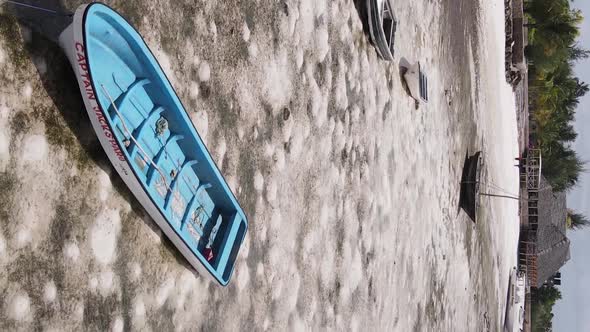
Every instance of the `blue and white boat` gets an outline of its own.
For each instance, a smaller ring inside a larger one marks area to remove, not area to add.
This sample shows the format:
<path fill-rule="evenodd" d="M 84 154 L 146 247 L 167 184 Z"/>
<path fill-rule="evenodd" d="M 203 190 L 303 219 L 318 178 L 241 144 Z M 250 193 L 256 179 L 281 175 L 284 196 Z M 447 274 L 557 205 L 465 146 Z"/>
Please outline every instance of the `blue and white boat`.
<path fill-rule="evenodd" d="M 59 35 L 59 42 L 72 64 L 88 114 L 101 144 L 113 165 L 131 191 L 162 230 L 195 269 L 203 276 L 209 276 L 225 287 L 229 283 L 237 256 L 246 234 L 248 226 L 247 218 L 192 123 L 186 111 L 156 59 L 138 32 L 120 15 L 108 6 L 98 3 L 79 6 L 73 17 L 73 22 Z"/>

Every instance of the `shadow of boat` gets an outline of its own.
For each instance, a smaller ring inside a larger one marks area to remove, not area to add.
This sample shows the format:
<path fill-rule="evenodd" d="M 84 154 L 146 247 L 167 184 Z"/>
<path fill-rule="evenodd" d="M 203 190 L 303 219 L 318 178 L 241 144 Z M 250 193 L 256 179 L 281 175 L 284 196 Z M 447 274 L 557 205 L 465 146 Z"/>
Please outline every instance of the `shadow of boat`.
<path fill-rule="evenodd" d="M 66 125 L 75 137 L 84 152 L 90 160 L 108 174 L 114 189 L 128 202 L 132 210 L 154 233 L 158 234 L 164 247 L 178 262 L 194 274 L 198 275 L 182 255 L 160 229 L 137 200 L 114 169 L 102 147 L 97 137 L 86 112 L 77 82 L 69 61 L 57 43 L 59 35 L 64 28 L 71 23 L 70 14 L 59 0 L 47 0 L 40 3 L 30 0 L 23 0 L 23 4 L 39 5 L 46 9 L 60 13 L 60 15 L 50 15 L 31 8 L 5 3 L 10 15 L 13 15 L 17 23 L 31 30 L 31 41 L 25 44 L 24 49 L 36 69 L 43 87 L 63 118 Z M 43 59 L 46 64 L 42 65 L 34 59 Z M 45 114 L 50 121 L 57 121 L 53 118 Z"/>
<path fill-rule="evenodd" d="M 31 30 L 31 41 L 25 44 L 24 49 L 35 66 L 41 82 L 45 90 L 62 116 L 65 123 L 80 144 L 86 155 L 96 164 L 108 174 L 112 173 L 113 169 L 108 160 L 106 155 L 102 149 L 84 109 L 83 103 L 72 68 L 65 55 L 57 43 L 58 35 L 72 20 L 69 13 L 58 0 L 49 0 L 41 2 L 44 9 L 64 14 L 54 15 L 38 10 L 9 3 L 4 4 L 14 16 L 19 24 Z M 36 1 L 24 0 L 23 4 L 40 5 Z M 51 118 L 52 123 L 45 126 L 54 126 L 58 120 Z M 43 114 L 44 119 L 50 118 L 49 114 Z M 121 186 L 116 186 L 117 191 L 121 192 Z M 39 59 L 43 60 L 43 64 L 39 64 Z M 113 183 L 122 185 L 122 181 Z"/>
<path fill-rule="evenodd" d="M 462 173 L 460 188 L 459 208 L 464 210 L 469 217 L 475 223 L 477 214 L 479 197 L 480 179 L 481 151 L 477 151 L 471 158 L 468 154 L 466 156 Z"/>
<path fill-rule="evenodd" d="M 363 31 L 365 35 L 371 43 L 372 45 L 372 42 L 370 36 L 370 29 L 368 20 L 367 5 L 366 6 L 367 0 L 353 0 L 354 5 L 357 12 L 361 21 L 363 27 Z"/>

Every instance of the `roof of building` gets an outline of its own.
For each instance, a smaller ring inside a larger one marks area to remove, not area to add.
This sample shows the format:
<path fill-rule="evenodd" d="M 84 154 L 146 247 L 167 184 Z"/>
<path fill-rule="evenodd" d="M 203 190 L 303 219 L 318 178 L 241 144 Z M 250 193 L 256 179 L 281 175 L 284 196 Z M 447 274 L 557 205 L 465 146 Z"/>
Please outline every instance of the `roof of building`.
<path fill-rule="evenodd" d="M 538 255 L 537 261 L 538 267 L 537 287 L 541 287 L 545 281 L 549 280 L 570 258 L 570 243 L 569 239 L 565 238 L 554 246 L 551 250 L 546 251 Z"/>
<path fill-rule="evenodd" d="M 570 242 L 566 235 L 566 221 L 567 215 L 566 194 L 562 192 L 558 193 L 554 193 L 552 188 L 546 179 L 542 176 L 539 194 L 539 215 L 537 235 L 537 261 L 538 275 L 537 282 L 539 287 L 559 270 L 570 258 Z"/>

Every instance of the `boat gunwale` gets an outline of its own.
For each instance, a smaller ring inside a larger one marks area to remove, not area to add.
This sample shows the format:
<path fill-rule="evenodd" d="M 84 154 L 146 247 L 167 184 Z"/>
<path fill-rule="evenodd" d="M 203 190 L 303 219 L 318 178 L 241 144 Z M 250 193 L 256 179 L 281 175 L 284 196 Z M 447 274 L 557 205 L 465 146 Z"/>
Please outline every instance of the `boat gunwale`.
<path fill-rule="evenodd" d="M 96 5 L 100 5 L 105 7 L 113 13 L 117 14 L 139 38 L 139 40 L 147 50 L 146 55 L 151 62 L 157 65 L 156 72 L 160 79 L 165 78 L 162 82 L 174 103 L 179 103 L 180 107 L 189 120 L 190 125 L 188 128 L 193 130 L 196 135 L 198 146 L 204 149 L 204 154 L 212 165 L 212 170 L 219 178 L 223 188 L 226 193 L 230 193 L 230 199 L 236 208 L 236 212 L 242 216 L 245 227 L 240 243 L 240 248 L 248 231 L 248 219 L 233 192 L 227 183 L 218 166 L 213 159 L 211 153 L 202 140 L 199 133 L 187 112 L 166 74 L 162 68 L 159 62 L 142 36 L 125 17 L 108 5 L 100 2 L 91 2 L 85 7 L 81 23 L 84 52 L 87 60 L 88 74 L 88 80 L 96 97 L 96 103 L 103 115 L 108 119 L 106 123 L 110 130 L 114 132 L 108 112 L 105 112 L 104 108 L 98 97 L 99 95 L 92 77 L 92 73 L 88 49 L 86 24 L 87 18 L 91 8 Z M 174 233 L 205 268 L 214 280 L 223 286 L 227 286 L 232 276 L 235 269 L 235 260 L 232 266 L 232 270 L 224 284 L 223 273 L 222 271 L 219 278 L 214 274 L 212 270 L 217 271 L 202 255 L 197 254 L 191 245 L 189 245 L 182 235 L 174 228 L 169 219 L 163 212 L 161 207 L 157 204 L 143 182 L 138 175 L 130 160 L 125 156 L 125 161 L 129 166 L 135 178 L 149 199 L 165 222 L 168 223 L 171 229 Z M 120 150 L 124 151 L 125 147 L 119 142 L 119 139 L 114 139 L 115 142 Z"/>

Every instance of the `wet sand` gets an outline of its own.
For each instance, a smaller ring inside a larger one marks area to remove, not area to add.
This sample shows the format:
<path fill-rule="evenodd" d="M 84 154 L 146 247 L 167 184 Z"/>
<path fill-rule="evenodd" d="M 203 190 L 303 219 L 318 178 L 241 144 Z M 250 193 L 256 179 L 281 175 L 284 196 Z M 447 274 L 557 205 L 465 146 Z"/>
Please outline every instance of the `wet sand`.
<path fill-rule="evenodd" d="M 0 142 L 0 182 L 5 189 L 0 197 L 0 329 L 22 328 L 195 330 L 200 329 L 345 329 L 495 331 L 502 324 L 508 272 L 516 260 L 517 205 L 484 198 L 476 226 L 458 208 L 460 170 L 467 151 L 485 150 L 485 181 L 509 190 L 517 188 L 518 173 L 510 165 L 516 144 L 514 96 L 503 79 L 503 30 L 503 2 L 431 1 L 394 4 L 398 20 L 396 59 L 421 60 L 429 76 L 431 101 L 417 109 L 402 87 L 398 64 L 380 61 L 365 34 L 359 12 L 352 1 L 206 1 L 110 2 L 137 26 L 161 64 L 250 219 L 249 234 L 230 287 L 218 288 L 193 272 L 113 172 L 90 127 L 69 68 L 58 48 L 35 34 L 21 31 L 9 15 L 0 15 Z M 66 1 L 64 7 L 73 9 L 80 1 Z"/>

